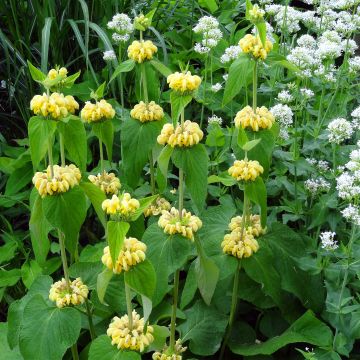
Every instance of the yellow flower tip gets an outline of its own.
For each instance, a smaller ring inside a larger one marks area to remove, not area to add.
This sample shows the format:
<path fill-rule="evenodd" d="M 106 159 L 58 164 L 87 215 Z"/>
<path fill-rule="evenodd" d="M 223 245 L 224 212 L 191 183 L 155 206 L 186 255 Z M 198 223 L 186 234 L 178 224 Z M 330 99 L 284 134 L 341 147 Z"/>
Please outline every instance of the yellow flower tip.
<path fill-rule="evenodd" d="M 122 217 L 127 218 L 135 213 L 135 211 L 141 206 L 138 200 L 130 197 L 132 196 L 128 193 L 124 193 L 119 197 L 114 194 L 111 199 L 107 199 L 103 201 L 102 206 L 103 210 L 109 215 L 118 215 Z"/>
<path fill-rule="evenodd" d="M 81 172 L 75 165 L 71 164 L 63 167 L 56 165 L 53 166 L 53 177 L 51 177 L 51 168 L 49 165 L 46 171 L 42 172 L 36 172 L 32 180 L 35 187 L 38 191 L 41 197 L 44 197 L 48 195 L 54 195 L 66 192 L 70 189 L 79 184 L 81 177 Z"/>
<path fill-rule="evenodd" d="M 167 82 L 172 90 L 182 93 L 191 92 L 199 88 L 199 87 L 201 83 L 201 79 L 200 77 L 196 75 L 192 75 L 190 71 L 186 71 L 188 72 L 176 72 L 172 74 L 167 77 Z"/>
<path fill-rule="evenodd" d="M 191 122 L 190 120 L 186 120 L 183 126 L 177 125 L 175 130 L 173 124 L 166 124 L 164 125 L 160 135 L 157 138 L 157 142 L 162 145 L 168 144 L 172 147 L 178 146 L 179 147 L 189 147 L 193 146 L 197 144 L 201 141 L 203 137 L 203 133 L 199 126 L 196 122 Z"/>
<path fill-rule="evenodd" d="M 259 215 L 250 215 L 249 218 L 245 224 L 246 230 L 246 232 L 254 236 L 254 237 L 258 237 L 266 233 L 266 228 L 262 228 L 261 224 L 261 220 Z M 242 216 L 236 216 L 231 219 L 231 221 L 229 225 L 229 229 L 232 231 L 241 231 L 243 218 Z"/>
<path fill-rule="evenodd" d="M 158 222 L 159 227 L 161 227 L 165 233 L 170 235 L 179 234 L 189 239 L 189 240 L 194 241 L 194 236 L 197 231 L 202 227 L 202 221 L 198 217 L 183 209 L 181 220 L 179 214 L 179 210 L 173 207 L 169 210 L 163 210 Z"/>
<path fill-rule="evenodd" d="M 159 197 L 157 198 L 156 198 L 148 208 L 144 210 L 144 216 L 147 217 L 153 216 L 157 216 L 161 214 L 163 210 L 170 210 L 171 206 L 169 202 L 164 198 Z"/>
<path fill-rule="evenodd" d="M 93 183 L 93 184 L 101 189 L 105 194 L 110 195 L 118 194 L 119 189 L 121 188 L 121 184 L 119 178 L 116 177 L 114 173 L 108 173 L 105 171 L 101 174 L 93 175 L 89 175 L 88 177 L 89 181 Z"/>
<path fill-rule="evenodd" d="M 255 113 L 252 108 L 253 107 L 247 106 L 239 111 L 236 115 L 234 120 L 236 128 L 249 128 L 256 132 L 262 129 L 270 129 L 275 121 L 275 119 L 271 112 L 267 108 L 263 106 L 259 108 L 258 106 Z"/>
<path fill-rule="evenodd" d="M 261 10 L 257 4 L 256 3 L 250 11 L 249 9 L 249 13 L 251 21 L 256 22 L 263 19 L 265 12 L 262 8 Z"/>
<path fill-rule="evenodd" d="M 149 103 L 145 103 L 141 100 L 140 103 L 135 105 L 133 109 L 130 112 L 130 116 L 135 119 L 140 121 L 141 122 L 145 122 L 162 120 L 164 116 L 164 112 L 161 106 L 152 101 Z"/>
<path fill-rule="evenodd" d="M 140 14 L 140 15 L 134 18 L 134 24 L 136 29 L 138 26 L 139 25 L 144 28 L 145 28 L 145 30 L 149 27 L 151 22 L 149 18 L 142 14 Z"/>
<path fill-rule="evenodd" d="M 258 161 L 254 160 L 236 160 L 233 165 L 229 168 L 228 173 L 234 178 L 238 181 L 253 181 L 265 171 Z"/>
<path fill-rule="evenodd" d="M 120 318 L 118 317 L 114 317 L 111 322 L 107 330 L 107 335 L 112 339 L 112 345 L 116 345 L 119 350 L 130 350 L 142 352 L 155 340 L 153 334 L 154 330 L 152 326 L 148 325 L 145 333 L 145 322 L 143 318 L 133 310 L 132 315 L 132 326 L 130 329 L 130 325 L 128 315 L 125 315 Z"/>
<path fill-rule="evenodd" d="M 180 339 L 178 339 L 175 343 L 174 349 L 172 350 L 167 346 L 165 345 L 164 349 L 160 352 L 156 352 L 152 355 L 152 359 L 155 360 L 182 360 L 182 356 L 181 354 L 187 350 L 187 347 L 183 347 Z"/>
<path fill-rule="evenodd" d="M 79 305 L 84 303 L 85 299 L 87 299 L 89 290 L 87 286 L 81 281 L 81 278 L 77 278 L 73 281 L 68 284 L 64 278 L 62 280 L 54 283 L 51 286 L 49 294 L 49 299 L 54 302 L 55 302 L 57 307 L 60 308 L 73 305 L 74 306 Z"/>
<path fill-rule="evenodd" d="M 127 53 L 128 51 L 128 57 L 138 63 L 142 63 L 147 60 L 151 60 L 152 59 L 154 54 L 157 53 L 157 47 L 154 45 L 152 41 L 148 40 L 144 41 L 145 40 L 139 41 L 135 40 L 128 48 Z"/>
<path fill-rule="evenodd" d="M 65 96 L 62 94 L 55 92 L 48 96 L 47 94 L 39 95 L 35 95 L 32 99 L 30 103 L 30 109 L 37 115 L 45 117 L 49 117 L 55 120 L 59 120 L 71 114 L 75 113 L 75 110 L 79 110 L 79 104 L 75 100 L 73 96 Z"/>
<path fill-rule="evenodd" d="M 272 42 L 268 39 L 266 39 L 265 46 L 263 45 L 259 36 L 255 36 L 251 34 L 247 34 L 239 41 L 239 45 L 244 53 L 249 53 L 257 59 L 265 60 L 269 52 L 272 50 L 273 46 Z"/>
<path fill-rule="evenodd" d="M 80 115 L 81 119 L 89 123 L 95 122 L 102 121 L 114 118 L 115 114 L 115 111 L 110 103 L 109 104 L 106 100 L 102 99 L 102 100 L 98 101 L 97 100 L 95 104 L 88 101 L 86 102 L 84 108 L 81 110 Z"/>

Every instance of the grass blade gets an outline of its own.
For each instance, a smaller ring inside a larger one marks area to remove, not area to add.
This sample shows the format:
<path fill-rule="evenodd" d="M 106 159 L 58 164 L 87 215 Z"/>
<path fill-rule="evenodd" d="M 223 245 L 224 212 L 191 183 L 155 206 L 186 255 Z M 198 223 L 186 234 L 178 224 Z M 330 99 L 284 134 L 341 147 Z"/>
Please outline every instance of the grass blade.
<path fill-rule="evenodd" d="M 49 48 L 50 34 L 52 22 L 53 19 L 49 17 L 48 16 L 45 20 L 45 24 L 42 30 L 41 52 L 41 69 L 43 73 L 47 73 L 48 71 L 48 62 Z"/>

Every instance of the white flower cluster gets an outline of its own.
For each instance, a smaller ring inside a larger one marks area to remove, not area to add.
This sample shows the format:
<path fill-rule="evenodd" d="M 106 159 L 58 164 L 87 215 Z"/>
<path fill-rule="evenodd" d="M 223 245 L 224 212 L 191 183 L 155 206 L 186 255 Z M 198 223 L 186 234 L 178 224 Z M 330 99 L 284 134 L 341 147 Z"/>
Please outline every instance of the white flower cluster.
<path fill-rule="evenodd" d="M 328 192 L 330 189 L 330 183 L 324 179 L 320 177 L 321 178 L 313 179 L 309 179 L 304 182 L 304 186 L 307 191 L 309 192 L 312 197 L 314 197 L 318 195 L 323 192 Z"/>
<path fill-rule="evenodd" d="M 212 115 L 212 116 L 208 118 L 208 122 L 209 126 L 211 124 L 219 124 L 217 125 L 221 126 L 223 121 L 222 118 L 215 115 Z"/>
<path fill-rule="evenodd" d="M 321 246 L 324 249 L 329 251 L 334 250 L 338 248 L 338 244 L 336 240 L 334 238 L 336 235 L 336 233 L 327 231 L 328 232 L 323 232 L 320 234 Z"/>
<path fill-rule="evenodd" d="M 314 93 L 311 89 L 303 88 L 301 88 L 300 91 L 300 93 L 305 100 L 308 100 L 314 97 L 315 94 Z"/>
<path fill-rule="evenodd" d="M 107 24 L 108 29 L 113 30 L 112 38 L 115 43 L 127 42 L 130 38 L 130 34 L 134 31 L 134 26 L 129 16 L 123 13 L 119 14 L 118 12 L 118 14 L 114 15 L 111 21 L 110 20 Z"/>
<path fill-rule="evenodd" d="M 339 144 L 344 141 L 348 139 L 352 136 L 354 130 L 352 125 L 350 122 L 343 118 L 336 118 L 329 123 L 327 129 L 329 133 L 328 138 L 331 143 Z"/>
<path fill-rule="evenodd" d="M 279 123 L 280 127 L 280 130 L 279 137 L 285 140 L 289 139 L 288 128 L 292 126 L 293 122 L 293 113 L 291 109 L 288 105 L 284 104 L 278 104 L 269 109 L 271 110 L 270 111 L 275 118 L 275 120 Z"/>
<path fill-rule="evenodd" d="M 353 125 L 355 129 L 360 130 L 360 106 L 358 107 L 352 111 L 351 115 L 352 117 L 352 125 Z"/>
<path fill-rule="evenodd" d="M 222 87 L 221 83 L 217 83 L 211 86 L 211 91 L 216 93 L 217 92 L 221 90 L 222 88 Z"/>
<path fill-rule="evenodd" d="M 359 226 L 360 224 L 360 210 L 359 206 L 356 206 L 352 204 L 350 204 L 341 211 L 341 212 L 345 220 L 346 220 L 354 224 Z"/>
<path fill-rule="evenodd" d="M 349 73 L 353 75 L 356 75 L 360 70 L 360 56 L 356 56 L 354 57 L 349 59 Z"/>
<path fill-rule="evenodd" d="M 199 21 L 193 29 L 194 32 L 202 35 L 202 39 L 201 43 L 196 43 L 194 47 L 194 51 L 202 54 L 207 53 L 218 44 L 223 35 L 219 27 L 219 23 L 217 19 L 211 16 L 204 16 L 199 19 Z"/>
<path fill-rule="evenodd" d="M 324 160 L 318 160 L 314 158 L 307 158 L 306 161 L 311 165 L 315 167 L 320 172 L 325 172 L 330 170 L 329 162 Z"/>
<path fill-rule="evenodd" d="M 116 59 L 116 55 L 114 51 L 112 50 L 108 50 L 110 51 L 105 51 L 103 54 L 103 59 L 106 61 L 111 61 Z"/>
<path fill-rule="evenodd" d="M 280 102 L 284 104 L 288 104 L 294 101 L 294 97 L 293 96 L 289 91 L 290 90 L 283 90 L 279 92 L 277 98 Z"/>
<path fill-rule="evenodd" d="M 302 13 L 292 7 L 274 4 L 270 4 L 265 6 L 265 10 L 267 14 L 273 16 L 277 28 L 279 32 L 286 31 L 290 34 L 295 33 L 301 29 L 299 23 L 301 19 Z"/>
<path fill-rule="evenodd" d="M 227 48 L 226 48 L 224 53 L 221 57 L 220 59 L 221 63 L 229 63 L 229 62 L 237 59 L 242 52 L 242 51 L 241 47 L 237 45 L 238 46 L 231 46 Z"/>

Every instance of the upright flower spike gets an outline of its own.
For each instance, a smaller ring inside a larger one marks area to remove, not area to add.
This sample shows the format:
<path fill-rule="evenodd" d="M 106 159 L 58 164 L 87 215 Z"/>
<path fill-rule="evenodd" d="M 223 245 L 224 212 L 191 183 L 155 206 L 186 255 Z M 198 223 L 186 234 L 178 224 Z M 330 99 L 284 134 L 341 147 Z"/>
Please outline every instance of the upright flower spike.
<path fill-rule="evenodd" d="M 138 200 L 130 197 L 132 196 L 128 193 L 123 193 L 120 197 L 113 195 L 111 199 L 107 199 L 103 201 L 102 205 L 102 209 L 104 210 L 106 214 L 114 216 L 119 216 L 126 219 L 135 213 L 135 211 L 141 206 Z"/>
<path fill-rule="evenodd" d="M 132 312 L 132 322 L 129 321 L 128 315 L 125 315 L 120 318 L 118 317 L 114 317 L 111 322 L 107 331 L 107 335 L 111 338 L 112 342 L 111 343 L 116 346 L 120 350 L 130 350 L 142 352 L 154 341 L 153 331 L 154 332 L 153 326 L 148 325 L 145 329 L 145 323 L 144 318 L 140 318 L 140 314 L 139 316 L 134 309 Z"/>
<path fill-rule="evenodd" d="M 134 26 L 129 16 L 123 13 L 119 14 L 114 15 L 111 21 L 110 20 L 107 24 L 108 29 L 115 31 L 112 35 L 112 37 L 113 41 L 118 44 L 119 43 L 128 41 L 130 39 L 130 35 L 134 30 Z"/>
<path fill-rule="evenodd" d="M 244 257 L 245 258 L 250 257 L 254 253 L 258 251 L 259 247 L 258 243 L 252 234 L 251 234 L 246 231 L 236 231 L 231 232 L 230 234 L 226 234 L 222 243 L 221 244 L 224 253 L 231 255 L 240 259 Z"/>
<path fill-rule="evenodd" d="M 253 34 L 247 34 L 239 41 L 239 45 L 244 53 L 247 53 L 251 55 L 256 59 L 266 60 L 268 53 L 272 50 L 273 46 L 272 42 L 268 39 L 266 39 L 265 46 L 262 43 L 260 37 L 252 35 Z"/>
<path fill-rule="evenodd" d="M 233 165 L 229 168 L 228 173 L 234 178 L 238 181 L 253 181 L 259 176 L 263 173 L 264 169 L 263 168 L 259 163 L 258 161 L 254 160 L 236 160 Z"/>
<path fill-rule="evenodd" d="M 105 194 L 110 195 L 117 195 L 120 188 L 121 188 L 121 184 L 119 178 L 114 175 L 116 174 L 104 171 L 100 175 L 100 173 L 95 176 L 96 175 L 89 175 L 88 178 L 90 182 L 91 182 L 102 190 Z"/>
<path fill-rule="evenodd" d="M 88 101 L 86 102 L 84 107 L 81 111 L 80 116 L 83 121 L 90 123 L 102 121 L 114 118 L 115 114 L 115 111 L 110 103 L 109 104 L 106 100 L 102 99 L 102 100 L 98 101 L 97 100 L 95 104 Z"/>
<path fill-rule="evenodd" d="M 135 119 L 138 120 L 143 123 L 145 122 L 158 121 L 162 120 L 164 116 L 164 112 L 161 106 L 157 104 L 153 101 L 146 103 L 142 101 L 140 101 L 140 103 L 135 105 L 133 109 L 130 112 L 130 116 Z"/>
<path fill-rule="evenodd" d="M 186 71 L 188 72 L 176 72 L 172 74 L 170 74 L 167 78 L 167 84 L 168 82 L 170 88 L 175 91 L 181 93 L 179 94 L 183 94 L 194 91 L 198 89 L 201 83 L 201 79 L 200 77 L 196 75 L 192 75 L 190 71 Z"/>
<path fill-rule="evenodd" d="M 138 63 L 142 63 L 147 60 L 151 60 L 152 59 L 154 54 L 157 53 L 157 48 L 153 43 L 153 42 L 149 40 L 143 41 L 145 40 L 138 41 L 136 40 L 132 42 L 132 43 L 128 48 L 128 57 Z"/>
<path fill-rule="evenodd" d="M 257 132 L 261 129 L 270 129 L 275 121 L 275 119 L 271 112 L 267 108 L 263 106 L 259 108 L 258 106 L 255 112 L 251 106 L 247 106 L 239 111 L 236 115 L 234 120 L 236 128 L 242 128 L 244 129 L 249 128 L 252 130 Z"/>

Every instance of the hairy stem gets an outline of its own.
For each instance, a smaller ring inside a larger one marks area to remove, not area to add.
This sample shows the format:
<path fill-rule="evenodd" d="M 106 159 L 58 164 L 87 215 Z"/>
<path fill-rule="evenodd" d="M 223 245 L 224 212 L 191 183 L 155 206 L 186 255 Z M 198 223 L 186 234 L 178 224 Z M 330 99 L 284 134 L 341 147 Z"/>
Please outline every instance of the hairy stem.
<path fill-rule="evenodd" d="M 63 134 L 61 133 L 59 133 L 60 152 L 61 162 L 61 166 L 64 167 L 65 165 L 65 156 L 64 141 Z"/>
<path fill-rule="evenodd" d="M 176 316 L 177 306 L 178 296 L 179 286 L 180 270 L 176 270 L 174 277 L 174 281 L 173 300 L 172 311 L 170 329 L 170 348 L 173 352 L 175 347 L 176 326 Z"/>
<path fill-rule="evenodd" d="M 48 157 L 49 159 L 50 173 L 52 179 L 54 176 L 53 162 L 52 145 L 52 140 L 49 136 L 48 141 Z"/>
<path fill-rule="evenodd" d="M 101 175 L 104 171 L 104 163 L 103 148 L 103 144 L 101 139 L 99 139 L 99 145 L 100 159 Z"/>
<path fill-rule="evenodd" d="M 253 111 L 256 112 L 257 104 L 257 86 L 258 74 L 257 76 L 258 61 L 255 61 L 253 72 L 253 103 L 252 108 L 253 106 Z"/>
<path fill-rule="evenodd" d="M 179 194 L 179 206 L 178 211 L 179 209 L 179 215 L 180 219 L 182 218 L 182 214 L 184 197 L 184 176 L 183 169 L 179 168 L 179 184 L 178 188 Z M 185 119 L 184 112 L 184 108 L 181 113 L 181 127 L 183 127 L 184 123 L 184 117 Z"/>
<path fill-rule="evenodd" d="M 147 82 L 146 74 L 145 63 L 143 63 L 139 66 L 141 66 L 141 74 L 143 86 L 143 92 L 145 103 L 147 104 L 149 101 L 148 95 Z"/>
<path fill-rule="evenodd" d="M 156 192 L 155 179 L 155 172 L 154 165 L 153 154 L 152 149 L 149 154 L 150 172 L 150 176 L 151 192 L 153 196 Z"/>
<path fill-rule="evenodd" d="M 64 234 L 58 228 L 58 235 L 59 243 L 60 247 L 61 257 L 63 268 L 64 277 L 68 287 L 68 289 L 70 285 L 70 281 L 68 267 L 67 258 L 66 254 Z"/>
<path fill-rule="evenodd" d="M 131 295 L 131 291 L 129 286 L 128 286 L 125 281 L 125 288 L 126 302 L 128 315 L 129 323 L 129 327 L 131 331 L 133 326 L 132 315 L 132 310 Z"/>
<path fill-rule="evenodd" d="M 96 337 L 96 335 L 93 323 L 92 317 L 92 313 L 90 308 L 89 301 L 86 299 L 85 298 L 86 312 L 87 316 L 89 325 L 89 329 L 91 338 L 91 340 L 94 340 Z"/>
<path fill-rule="evenodd" d="M 122 73 L 120 73 L 119 76 L 120 94 L 121 102 L 122 112 L 121 112 L 123 115 L 124 105 L 124 92 L 122 78 Z M 119 61 L 121 64 L 122 60 L 122 47 L 120 43 L 119 48 Z"/>
<path fill-rule="evenodd" d="M 73 344 L 75 345 L 72 345 L 71 349 L 73 360 L 79 360 L 79 356 L 77 347 L 77 343 Z"/>
<path fill-rule="evenodd" d="M 208 64 L 208 55 L 206 55 L 205 62 L 205 70 L 203 88 L 203 100 L 201 110 L 200 127 L 201 128 L 202 128 L 204 116 L 204 112 L 206 97 L 206 88 Z"/>

